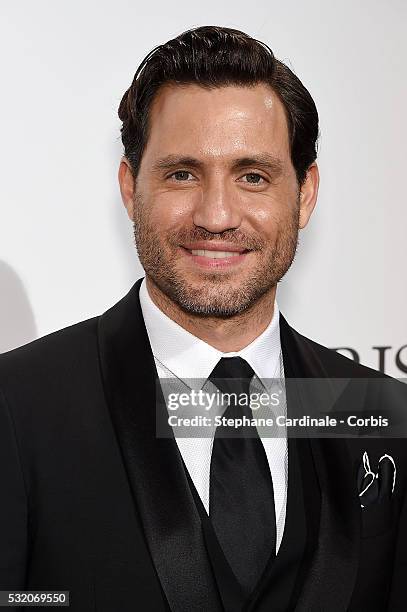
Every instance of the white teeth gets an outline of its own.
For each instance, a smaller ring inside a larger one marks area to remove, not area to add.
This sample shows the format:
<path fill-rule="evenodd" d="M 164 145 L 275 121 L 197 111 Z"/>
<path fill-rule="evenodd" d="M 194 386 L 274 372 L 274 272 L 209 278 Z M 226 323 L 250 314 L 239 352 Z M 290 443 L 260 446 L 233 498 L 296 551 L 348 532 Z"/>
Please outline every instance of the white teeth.
<path fill-rule="evenodd" d="M 205 250 L 191 250 L 192 255 L 196 255 L 203 256 L 211 258 L 223 258 L 237 256 L 241 254 L 240 252 L 215 251 Z"/>

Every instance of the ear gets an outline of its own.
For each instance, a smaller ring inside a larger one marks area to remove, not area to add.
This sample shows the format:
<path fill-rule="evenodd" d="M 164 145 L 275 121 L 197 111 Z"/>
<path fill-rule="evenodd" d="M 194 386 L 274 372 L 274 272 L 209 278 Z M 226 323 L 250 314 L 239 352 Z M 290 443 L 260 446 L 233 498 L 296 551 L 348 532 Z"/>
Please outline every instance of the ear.
<path fill-rule="evenodd" d="M 130 163 L 126 157 L 122 157 L 119 168 L 118 173 L 118 177 L 120 188 L 121 196 L 129 217 L 132 222 L 133 220 L 134 194 L 135 188 L 135 181 L 131 167 Z"/>
<path fill-rule="evenodd" d="M 302 230 L 307 224 L 316 204 L 319 185 L 319 172 L 317 164 L 315 162 L 310 165 L 307 171 L 306 179 L 305 180 L 301 187 L 300 196 L 300 218 L 299 225 Z"/>

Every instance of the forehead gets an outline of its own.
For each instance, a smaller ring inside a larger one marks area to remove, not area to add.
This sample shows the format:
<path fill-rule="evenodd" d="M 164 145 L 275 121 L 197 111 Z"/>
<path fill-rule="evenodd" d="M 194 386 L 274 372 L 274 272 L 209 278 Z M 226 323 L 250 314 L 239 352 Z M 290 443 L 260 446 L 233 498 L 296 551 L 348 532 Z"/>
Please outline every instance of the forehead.
<path fill-rule="evenodd" d="M 240 154 L 255 153 L 259 151 L 267 151 L 282 158 L 289 158 L 289 146 L 288 129 L 284 107 L 277 94 L 266 84 L 261 83 L 254 86 L 239 86 L 231 85 L 208 89 L 196 84 L 181 85 L 169 84 L 162 86 L 154 98 L 149 117 L 150 132 L 144 155 L 150 159 L 165 153 L 193 154 L 197 156 L 226 160 L 228 156 L 235 158 Z"/>

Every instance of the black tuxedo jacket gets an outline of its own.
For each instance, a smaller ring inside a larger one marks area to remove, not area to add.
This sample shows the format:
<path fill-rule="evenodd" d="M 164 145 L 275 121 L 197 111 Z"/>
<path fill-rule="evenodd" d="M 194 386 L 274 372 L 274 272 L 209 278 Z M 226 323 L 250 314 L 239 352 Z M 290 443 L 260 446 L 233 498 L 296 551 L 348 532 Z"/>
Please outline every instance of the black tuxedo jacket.
<path fill-rule="evenodd" d="M 222 612 L 223 607 L 204 543 L 202 525 L 175 440 L 155 437 L 155 392 L 156 370 L 139 303 L 140 278 L 126 296 L 104 314 L 69 327 L 0 356 L 0 590 L 70 590 L 70 610 L 77 612 L 167 612 Z M 295 612 L 407 611 L 407 506 L 405 494 L 407 459 L 406 442 L 401 439 L 313 439 L 309 440 L 320 494 L 320 508 L 315 549 L 307 564 L 295 606 Z M 311 341 L 293 330 L 281 315 L 280 326 L 285 373 L 289 377 L 330 377 L 374 379 L 381 375 Z M 355 478 L 364 450 L 368 450 L 373 466 L 385 452 L 392 455 L 397 465 L 397 485 L 391 501 L 361 510 Z M 267 588 L 266 584 L 250 610 L 267 610 Z M 395 396 L 381 397 L 380 402 L 400 401 L 405 386 L 396 382 Z M 364 401 L 371 407 L 380 400 L 367 387 Z"/>

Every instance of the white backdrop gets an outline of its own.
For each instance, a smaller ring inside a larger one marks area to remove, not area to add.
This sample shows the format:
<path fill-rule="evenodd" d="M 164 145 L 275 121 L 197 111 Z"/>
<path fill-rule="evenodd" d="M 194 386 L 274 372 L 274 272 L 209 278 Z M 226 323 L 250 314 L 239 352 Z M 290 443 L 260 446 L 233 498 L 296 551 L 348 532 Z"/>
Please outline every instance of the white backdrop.
<path fill-rule="evenodd" d="M 358 352 L 362 363 L 378 368 L 378 346 L 387 346 L 385 371 L 396 377 L 407 376 L 406 265 L 407 205 L 404 190 L 407 133 L 406 40 L 407 10 L 404 0 L 343 0 L 339 3 L 310 0 L 303 2 L 264 0 L 249 5 L 242 0 L 225 3 L 209 0 L 204 5 L 187 1 L 143 3 L 121 0 L 56 2 L 52 0 L 22 1 L 2 0 L 0 11 L 1 96 L 0 199 L 0 352 L 101 312 L 120 298 L 143 272 L 133 247 L 132 230 L 120 198 L 116 172 L 122 151 L 117 107 L 141 59 L 153 47 L 192 26 L 213 24 L 239 28 L 269 44 L 277 56 L 293 68 L 315 98 L 322 122 L 319 159 L 321 182 L 319 201 L 310 225 L 302 232 L 296 262 L 279 287 L 278 304 L 290 323 L 304 334 L 330 347 L 350 347 Z M 397 352 L 406 371 L 396 365 Z"/>

